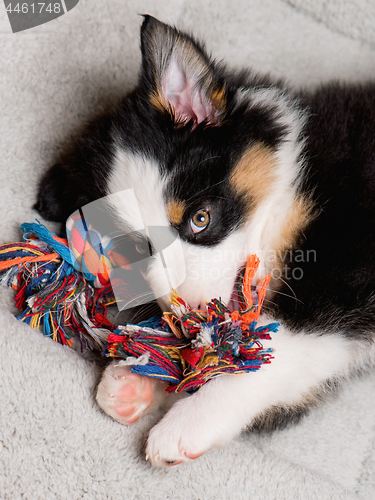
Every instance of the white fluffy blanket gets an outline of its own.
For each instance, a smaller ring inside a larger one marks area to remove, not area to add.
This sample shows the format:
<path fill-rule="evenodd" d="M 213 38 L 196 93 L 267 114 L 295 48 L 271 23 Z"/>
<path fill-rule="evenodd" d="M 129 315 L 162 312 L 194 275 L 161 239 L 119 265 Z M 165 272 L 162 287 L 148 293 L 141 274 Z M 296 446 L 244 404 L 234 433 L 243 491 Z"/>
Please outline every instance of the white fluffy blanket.
<path fill-rule="evenodd" d="M 285 0 L 297 8 L 302 10 L 324 23 L 330 28 L 353 38 L 367 42 L 375 46 L 375 3 L 371 0 Z"/>
<path fill-rule="evenodd" d="M 128 428 L 113 421 L 99 410 L 94 400 L 94 390 L 100 373 L 97 366 L 13 319 L 12 291 L 1 288 L 0 320 L 0 498 L 13 500 L 187 499 L 308 499 L 375 498 L 375 374 L 370 374 L 346 383 L 336 396 L 296 426 L 270 436 L 242 435 L 226 448 L 213 450 L 190 465 L 168 471 L 152 469 L 141 453 L 144 436 L 156 418 L 149 417 Z M 135 83 L 140 62 L 139 39 L 140 13 L 147 13 L 192 31 L 204 39 L 215 57 L 236 64 L 252 65 L 257 70 L 288 78 L 295 86 L 312 86 L 332 78 L 360 81 L 375 77 L 375 47 L 331 30 L 326 25 L 282 0 L 99 0 L 82 0 L 72 11 L 52 22 L 17 34 L 11 32 L 3 2 L 0 6 L 0 203 L 2 217 L 0 242 L 18 241 L 20 223 L 33 220 L 38 215 L 32 211 L 38 178 L 54 159 L 67 140 L 97 111 L 115 103 Z M 293 1 L 298 8 L 304 3 L 312 11 L 314 2 Z"/>

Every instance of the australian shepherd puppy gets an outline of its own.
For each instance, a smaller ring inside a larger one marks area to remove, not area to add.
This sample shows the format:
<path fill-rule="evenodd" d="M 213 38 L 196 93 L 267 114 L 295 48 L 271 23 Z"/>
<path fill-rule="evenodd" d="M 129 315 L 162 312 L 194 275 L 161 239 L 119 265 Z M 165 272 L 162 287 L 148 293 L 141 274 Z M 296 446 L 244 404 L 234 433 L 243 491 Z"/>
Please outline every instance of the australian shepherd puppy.
<path fill-rule="evenodd" d="M 179 235 L 179 246 L 170 245 L 163 255 L 155 254 L 148 264 L 146 278 L 163 308 L 168 308 L 168 295 L 172 287 L 194 307 L 202 306 L 215 296 L 229 303 L 238 274 L 250 254 L 256 254 L 262 262 L 253 283 L 254 295 L 262 278 L 270 272 L 273 277 L 260 322 L 280 321 L 280 326 L 267 347 L 273 347 L 273 362 L 254 373 L 215 378 L 193 395 L 176 400 L 166 394 L 162 383 L 130 373 L 127 367 L 110 364 L 104 372 L 96 397 L 103 410 L 121 423 L 131 424 L 144 414 L 166 404 L 170 409 L 149 434 L 146 455 L 154 465 L 163 466 L 188 461 L 236 436 L 244 428 L 270 430 L 297 419 L 343 379 L 371 364 L 374 353 L 375 305 L 375 85 L 354 86 L 331 84 L 310 92 L 294 92 L 280 82 L 245 71 L 236 73 L 211 60 L 200 43 L 190 36 L 147 15 L 141 29 L 142 66 L 138 86 L 124 98 L 114 113 L 96 122 L 80 137 L 74 149 L 42 179 L 36 208 L 46 219 L 63 222 L 75 209 L 100 198 L 114 194 L 113 212 L 129 231 L 137 232 L 141 227 L 168 226 Z M 152 251 L 153 239 L 144 231 L 140 236 Z M 132 200 L 120 194 L 130 188 L 135 196 Z M 140 210 L 134 211 L 134 199 Z"/>

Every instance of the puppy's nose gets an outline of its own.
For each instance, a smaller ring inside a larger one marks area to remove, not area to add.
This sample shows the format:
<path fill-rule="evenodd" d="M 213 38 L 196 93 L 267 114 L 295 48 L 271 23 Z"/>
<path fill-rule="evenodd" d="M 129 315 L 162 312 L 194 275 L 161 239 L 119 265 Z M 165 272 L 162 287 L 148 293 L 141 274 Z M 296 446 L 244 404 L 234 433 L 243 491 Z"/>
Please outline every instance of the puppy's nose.
<path fill-rule="evenodd" d="M 202 302 L 200 301 L 194 300 L 192 301 L 188 301 L 188 305 L 193 309 L 202 309 Z"/>

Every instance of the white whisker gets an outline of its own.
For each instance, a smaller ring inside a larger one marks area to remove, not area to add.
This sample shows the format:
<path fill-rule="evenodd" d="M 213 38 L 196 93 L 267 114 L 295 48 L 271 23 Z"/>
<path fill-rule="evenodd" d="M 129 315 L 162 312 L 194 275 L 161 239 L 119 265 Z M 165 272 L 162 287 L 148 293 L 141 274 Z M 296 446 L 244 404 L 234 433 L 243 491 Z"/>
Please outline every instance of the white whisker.
<path fill-rule="evenodd" d="M 268 290 L 274 293 L 276 293 L 290 298 L 294 300 L 303 304 L 303 301 L 299 300 L 294 293 L 294 296 L 281 292 L 277 290 L 274 290 L 268 287 Z"/>

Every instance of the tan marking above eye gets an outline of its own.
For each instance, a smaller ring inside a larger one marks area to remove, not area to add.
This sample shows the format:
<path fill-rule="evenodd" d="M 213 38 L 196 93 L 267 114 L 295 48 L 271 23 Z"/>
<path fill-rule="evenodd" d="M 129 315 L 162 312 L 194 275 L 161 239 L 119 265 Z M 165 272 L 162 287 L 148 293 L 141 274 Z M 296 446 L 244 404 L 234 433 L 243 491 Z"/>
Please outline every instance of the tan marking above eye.
<path fill-rule="evenodd" d="M 230 184 L 234 192 L 238 195 L 242 196 L 245 201 L 248 211 L 254 209 L 258 203 L 268 195 L 276 178 L 275 167 L 276 160 L 275 153 L 273 149 L 261 143 L 254 144 L 245 151 L 235 166 L 230 176 Z"/>
<path fill-rule="evenodd" d="M 166 210 L 168 218 L 173 225 L 178 225 L 182 222 L 185 211 L 185 203 L 182 201 L 174 199 L 167 201 L 167 205 Z"/>

